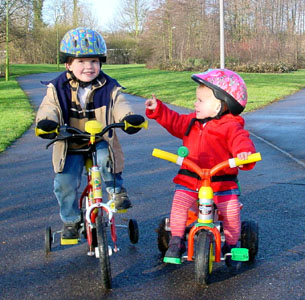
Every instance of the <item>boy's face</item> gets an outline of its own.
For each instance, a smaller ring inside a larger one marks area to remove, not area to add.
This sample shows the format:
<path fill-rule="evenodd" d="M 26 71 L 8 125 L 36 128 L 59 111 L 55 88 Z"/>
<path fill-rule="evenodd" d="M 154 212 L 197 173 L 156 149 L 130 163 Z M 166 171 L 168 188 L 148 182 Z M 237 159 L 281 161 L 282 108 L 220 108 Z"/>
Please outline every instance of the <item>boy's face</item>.
<path fill-rule="evenodd" d="M 215 117 L 218 113 L 221 108 L 221 101 L 216 98 L 213 93 L 212 89 L 209 88 L 203 85 L 199 85 L 197 88 L 196 93 L 196 101 L 194 105 L 195 106 L 196 118 L 198 119 L 202 119 L 210 117 Z"/>
<path fill-rule="evenodd" d="M 93 80 L 99 75 L 100 71 L 100 62 L 99 58 L 74 58 L 71 64 L 66 64 L 66 67 L 68 70 L 73 72 L 77 79 L 84 82 L 89 82 Z"/>

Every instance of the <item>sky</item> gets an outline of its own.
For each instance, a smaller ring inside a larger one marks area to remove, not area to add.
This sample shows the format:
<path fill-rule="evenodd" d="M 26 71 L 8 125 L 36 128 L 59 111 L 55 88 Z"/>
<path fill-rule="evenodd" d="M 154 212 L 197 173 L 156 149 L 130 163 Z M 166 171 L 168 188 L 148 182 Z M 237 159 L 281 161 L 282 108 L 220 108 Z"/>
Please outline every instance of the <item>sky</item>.
<path fill-rule="evenodd" d="M 98 23 L 98 24 L 101 28 L 105 28 L 106 24 L 113 20 L 114 17 L 120 4 L 121 0 L 90 0 L 86 1 L 86 3 L 90 3 L 91 8 L 94 16 L 96 16 Z"/>

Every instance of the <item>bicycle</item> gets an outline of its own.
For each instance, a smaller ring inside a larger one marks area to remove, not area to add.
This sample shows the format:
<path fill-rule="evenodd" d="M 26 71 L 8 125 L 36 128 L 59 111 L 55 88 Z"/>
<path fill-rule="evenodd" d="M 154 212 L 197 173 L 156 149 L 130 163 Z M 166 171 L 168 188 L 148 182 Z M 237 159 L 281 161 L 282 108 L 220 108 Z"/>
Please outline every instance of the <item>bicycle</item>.
<path fill-rule="evenodd" d="M 224 239 L 221 216 L 217 210 L 217 206 L 213 203 L 213 191 L 211 185 L 211 177 L 221 170 L 229 167 L 232 168 L 242 165 L 255 162 L 260 161 L 261 157 L 260 153 L 255 153 L 250 155 L 247 160 L 241 160 L 237 158 L 233 158 L 218 164 L 210 169 L 202 169 L 196 164 L 187 158 L 188 149 L 183 146 L 178 149 L 178 155 L 158 149 L 153 150 L 152 155 L 158 158 L 180 165 L 185 165 L 201 177 L 202 184 L 199 190 L 198 198 L 199 213 L 196 213 L 191 210 L 188 211 L 188 217 L 186 225 L 185 238 L 188 242 L 187 256 L 182 256 L 180 261 L 170 262 L 179 264 L 185 261 L 195 261 L 195 280 L 200 285 L 207 285 L 212 271 L 214 262 L 218 263 L 226 259 L 230 255 L 232 260 L 237 261 L 253 263 L 258 250 L 258 224 L 253 221 L 243 221 L 241 227 L 241 234 L 240 238 L 241 248 L 233 248 L 230 253 L 226 253 L 224 257 L 221 257 L 221 243 Z M 158 231 L 158 247 L 163 258 L 168 248 L 169 241 L 171 237 L 170 228 L 170 222 L 169 218 L 163 218 L 159 225 Z"/>
<path fill-rule="evenodd" d="M 71 140 L 75 141 L 80 140 L 83 142 L 88 142 L 88 148 L 84 149 L 74 150 L 72 152 L 86 155 L 85 166 L 87 177 L 87 184 L 83 191 L 79 200 L 79 208 L 81 212 L 81 221 L 78 239 L 65 240 L 61 239 L 61 245 L 77 245 L 82 234 L 87 241 L 89 246 L 88 255 L 98 257 L 101 274 L 102 287 L 107 290 L 112 288 L 112 284 L 111 269 L 109 256 L 119 251 L 117 244 L 117 238 L 116 227 L 128 228 L 128 235 L 131 243 L 136 244 L 139 238 L 138 222 L 134 219 L 129 219 L 128 225 L 115 225 L 114 213 L 123 213 L 128 210 L 116 210 L 113 198 L 103 204 L 102 180 L 97 162 L 96 149 L 96 142 L 97 138 L 101 137 L 110 130 L 116 128 L 120 128 L 126 131 L 129 127 L 136 128 L 148 128 L 148 120 L 138 125 L 131 125 L 126 117 L 124 122 L 111 124 L 103 128 L 100 122 L 93 120 L 87 121 L 85 125 L 85 132 L 79 130 L 65 125 L 53 131 L 57 133 L 57 137 L 50 142 L 46 147 L 47 148 L 57 141 Z M 61 233 L 61 231 L 52 232 L 51 227 L 47 226 L 45 232 L 45 251 L 48 255 L 52 249 L 52 245 L 55 241 L 55 235 Z M 106 228 L 110 228 L 110 233 L 113 244 L 113 248 L 108 244 Z M 36 136 L 44 132 L 40 129 L 35 128 Z"/>

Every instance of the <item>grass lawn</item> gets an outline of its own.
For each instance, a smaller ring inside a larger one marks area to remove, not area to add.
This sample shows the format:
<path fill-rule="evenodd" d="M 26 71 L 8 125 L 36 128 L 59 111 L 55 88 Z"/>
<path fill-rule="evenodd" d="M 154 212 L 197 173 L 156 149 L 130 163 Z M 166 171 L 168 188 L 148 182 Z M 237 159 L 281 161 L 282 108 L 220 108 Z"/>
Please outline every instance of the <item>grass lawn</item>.
<path fill-rule="evenodd" d="M 160 99 L 168 103 L 189 108 L 193 108 L 193 104 L 195 100 L 195 92 L 197 84 L 189 77 L 195 72 L 178 72 L 154 70 L 146 69 L 144 65 L 104 65 L 103 70 L 109 75 L 117 79 L 121 85 L 127 88 L 125 92 L 147 98 L 149 98 L 153 92 Z M 5 82 L 4 78 L 0 78 L 0 124 L 1 128 L 0 139 L 0 152 L 4 150 L 12 141 L 21 136 L 26 129 L 31 125 L 34 119 L 34 113 L 31 105 L 26 96 L 17 83 L 16 77 L 36 73 L 56 72 L 56 65 L 11 65 L 10 70 L 10 81 Z M 298 71 L 285 74 L 272 74 L 240 73 L 244 79 L 248 87 L 249 100 L 245 111 L 249 111 L 257 109 L 293 93 L 305 87 L 305 70 Z M 60 71 L 64 70 L 62 65 Z"/>
<path fill-rule="evenodd" d="M 32 107 L 28 100 L 28 98 L 21 88 L 16 80 L 16 77 L 29 74 L 51 72 L 55 72 L 57 66 L 53 65 L 12 65 L 10 69 L 10 80 L 6 82 L 4 78 L 0 78 L 0 129 L 1 127 L 0 136 L 0 152 L 4 151 L 12 142 L 23 134 L 25 130 L 30 127 L 34 119 L 34 112 Z"/>
<path fill-rule="evenodd" d="M 143 65 L 115 65 L 109 66 L 105 65 L 103 69 L 107 74 L 117 79 L 121 84 L 127 88 L 125 92 L 147 98 L 149 98 L 153 92 L 157 97 L 165 102 L 189 108 L 193 108 L 193 104 L 195 100 L 195 93 L 197 85 L 191 78 L 191 75 L 197 72 L 178 72 L 154 70 L 145 69 Z M 284 74 L 272 74 L 240 73 L 247 85 L 249 100 L 245 111 L 251 111 L 260 108 L 295 92 L 305 87 L 305 70 L 298 71 Z"/>

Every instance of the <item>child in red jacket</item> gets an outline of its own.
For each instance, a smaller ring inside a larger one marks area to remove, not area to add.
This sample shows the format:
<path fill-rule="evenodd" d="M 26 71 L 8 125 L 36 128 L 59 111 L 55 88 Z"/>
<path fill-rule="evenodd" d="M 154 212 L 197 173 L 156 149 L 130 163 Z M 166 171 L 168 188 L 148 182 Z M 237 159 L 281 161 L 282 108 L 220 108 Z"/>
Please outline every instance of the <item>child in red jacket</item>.
<path fill-rule="evenodd" d="M 192 79 L 199 84 L 196 91 L 195 112 L 188 114 L 179 114 L 166 106 L 153 95 L 151 99 L 146 99 L 146 114 L 148 118 L 154 119 L 174 136 L 183 140 L 183 145 L 189 149 L 188 157 L 202 168 L 210 169 L 217 164 L 232 157 L 237 157 L 242 160 L 247 159 L 250 154 L 255 152 L 255 147 L 244 127 L 244 120 L 239 114 L 244 110 L 247 100 L 247 88 L 242 78 L 234 72 L 226 69 L 213 69 L 203 73 L 192 75 Z M 200 181 L 196 174 L 183 165 L 174 179 L 176 187 L 171 210 L 170 221 L 172 237 L 164 259 L 165 262 L 180 263 L 182 254 L 186 251 L 184 239 L 188 208 L 198 210 L 197 205 L 198 193 Z M 230 252 L 232 248 L 236 247 L 240 234 L 240 207 L 238 199 L 239 191 L 237 181 L 238 168 L 232 169 L 228 168 L 212 178 L 212 186 L 214 193 L 214 201 L 223 218 L 223 223 L 225 242 L 222 248 L 223 254 Z M 241 167 L 244 171 L 254 168 L 254 163 Z M 229 256 L 225 261 L 228 266 L 233 265 Z"/>

